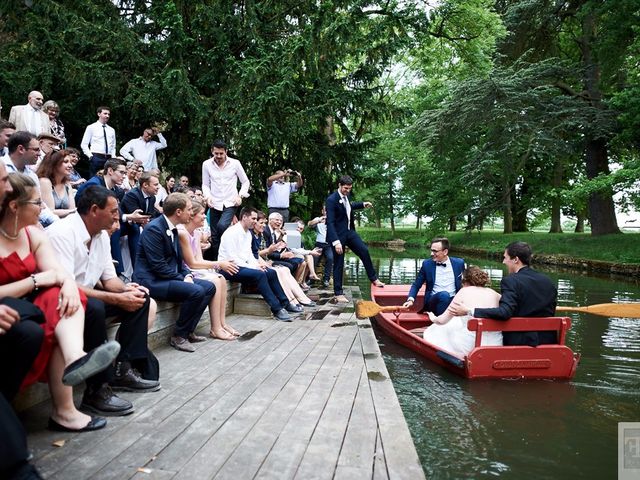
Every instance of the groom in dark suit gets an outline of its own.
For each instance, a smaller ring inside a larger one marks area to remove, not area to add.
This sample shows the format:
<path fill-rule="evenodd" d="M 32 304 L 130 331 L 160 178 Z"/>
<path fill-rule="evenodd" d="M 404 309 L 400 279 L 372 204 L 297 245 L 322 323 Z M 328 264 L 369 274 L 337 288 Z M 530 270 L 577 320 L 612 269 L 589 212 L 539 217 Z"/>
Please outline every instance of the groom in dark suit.
<path fill-rule="evenodd" d="M 170 340 L 170 345 L 181 351 L 194 352 L 195 350 L 191 343 L 205 341 L 206 337 L 198 336 L 194 332 L 203 313 L 216 291 L 213 283 L 195 278 L 188 268 L 184 266 L 176 225 L 188 223 L 191 216 L 191 201 L 187 195 L 182 193 L 172 193 L 165 200 L 163 206 L 163 215 L 151 221 L 141 234 L 133 280 L 148 288 L 152 298 L 181 303 L 179 318 L 176 322 L 174 333 Z"/>
<path fill-rule="evenodd" d="M 448 257 L 450 243 L 446 237 L 434 238 L 431 243 L 431 258 L 423 261 L 420 271 L 410 290 L 407 300 L 403 306 L 408 308 L 412 306 L 419 291 L 423 284 L 426 284 L 424 303 L 419 312 L 432 312 L 437 316 L 441 315 L 447 308 L 455 295 L 462 286 L 461 281 L 463 272 L 465 268 L 465 263 L 463 259 L 454 257 Z"/>
<path fill-rule="evenodd" d="M 326 209 L 327 243 L 332 245 L 334 253 L 334 262 L 333 269 L 335 302 L 344 304 L 349 302 L 343 291 L 343 275 L 345 247 L 349 247 L 362 261 L 369 279 L 375 286 L 381 287 L 385 285 L 379 280 L 366 245 L 356 232 L 354 218 L 352 214 L 353 210 L 372 207 L 371 202 L 351 202 L 349 198 L 353 183 L 352 177 L 346 176 L 339 177 L 338 190 L 329 195 L 325 204 Z"/>
<path fill-rule="evenodd" d="M 557 299 L 557 289 L 551 280 L 546 276 L 534 270 L 529 267 L 532 253 L 530 246 L 524 242 L 513 242 L 506 247 L 503 257 L 503 262 L 507 267 L 509 274 L 501 280 L 501 297 L 498 308 L 471 308 L 462 304 L 452 303 L 449 309 L 454 315 L 469 315 L 479 318 L 491 318 L 499 320 L 507 320 L 512 317 L 554 317 Z M 531 331 L 527 332 L 503 332 L 503 345 L 523 345 L 536 346 L 542 344 L 552 344 L 557 343 L 557 335 L 555 331 Z"/>

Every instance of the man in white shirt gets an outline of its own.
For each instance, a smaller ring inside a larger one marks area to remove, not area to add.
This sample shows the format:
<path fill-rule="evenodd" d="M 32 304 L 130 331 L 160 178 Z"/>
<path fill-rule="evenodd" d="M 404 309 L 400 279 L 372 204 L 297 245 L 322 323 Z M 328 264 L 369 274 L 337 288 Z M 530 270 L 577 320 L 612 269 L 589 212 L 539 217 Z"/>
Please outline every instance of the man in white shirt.
<path fill-rule="evenodd" d="M 123 415 L 134 412 L 131 403 L 112 394 L 108 381 L 115 390 L 142 392 L 157 391 L 160 387 L 158 380 L 145 380 L 136 369 L 136 365 L 145 366 L 148 357 L 147 336 L 148 328 L 155 320 L 156 304 L 149 296 L 146 288 L 134 283 L 124 284 L 116 274 L 110 251 L 110 241 L 107 231 L 119 218 L 118 200 L 115 193 L 100 185 L 92 185 L 85 189 L 77 205 L 78 211 L 53 225 L 46 231 L 60 262 L 75 279 L 79 289 L 87 295 L 86 322 L 101 326 L 106 339 L 106 318 L 116 317 L 120 324 L 117 336 L 121 349 L 116 361 L 115 377 L 111 378 L 110 372 L 103 375 L 99 374 L 88 380 L 82 406 L 86 410 L 105 415 Z"/>
<path fill-rule="evenodd" d="M 42 133 L 50 133 L 50 121 L 48 115 L 42 111 L 43 101 L 43 94 L 37 91 L 31 91 L 28 96 L 28 104 L 12 107 L 9 117 L 9 122 L 13 123 L 18 131 L 27 131 L 37 136 Z"/>
<path fill-rule="evenodd" d="M 265 300 L 269 305 L 274 316 L 278 320 L 287 322 L 291 321 L 291 316 L 286 312 L 302 313 L 302 307 L 290 303 L 279 282 L 276 271 L 268 267 L 265 263 L 254 257 L 252 250 L 252 231 L 257 220 L 257 211 L 251 207 L 246 207 L 241 210 L 239 222 L 226 230 L 222 236 L 219 251 L 219 261 L 233 261 L 240 269 L 235 275 L 224 271 L 220 272 L 224 277 L 233 282 L 256 284 L 258 289 Z"/>
<path fill-rule="evenodd" d="M 110 108 L 105 106 L 101 106 L 97 108 L 98 121 L 87 126 L 81 144 L 82 152 L 90 159 L 90 176 L 94 176 L 97 172 L 103 168 L 105 161 L 116 155 L 116 134 L 114 129 L 106 123 L 110 120 Z"/>
<path fill-rule="evenodd" d="M 283 218 L 284 223 L 289 222 L 289 216 L 290 194 L 298 191 L 303 185 L 303 179 L 301 173 L 290 169 L 288 170 L 279 170 L 267 179 L 267 203 L 269 215 L 273 213 L 279 213 Z M 288 181 L 293 173 L 297 178 L 297 182 L 292 182 Z"/>
<path fill-rule="evenodd" d="M 126 159 L 130 161 L 137 160 L 141 160 L 145 171 L 147 171 L 158 168 L 157 157 L 156 152 L 167 147 L 167 143 L 161 132 L 154 128 L 146 128 L 140 138 L 133 139 L 126 143 L 120 150 L 120 154 Z M 151 139 L 157 135 L 158 141 Z"/>
<path fill-rule="evenodd" d="M 242 199 L 249 197 L 250 182 L 242 166 L 238 160 L 227 156 L 227 146 L 222 140 L 216 140 L 211 147 L 212 157 L 204 162 L 202 166 L 202 188 L 204 196 L 211 210 L 210 215 L 212 236 L 211 240 L 212 248 L 207 250 L 205 259 L 217 259 L 221 236 L 231 223 L 237 207 L 241 205 Z M 239 192 L 237 189 L 238 181 L 242 184 Z"/>
<path fill-rule="evenodd" d="M 16 172 L 24 174 L 30 177 L 35 183 L 36 187 L 39 192 L 40 183 L 36 174 L 30 167 L 36 164 L 40 150 L 40 147 L 35 135 L 29 132 L 23 131 L 17 131 L 8 139 L 8 155 L 2 159 L 9 173 Z M 43 206 L 39 217 L 41 225 L 45 227 L 60 219 L 43 203 Z"/>

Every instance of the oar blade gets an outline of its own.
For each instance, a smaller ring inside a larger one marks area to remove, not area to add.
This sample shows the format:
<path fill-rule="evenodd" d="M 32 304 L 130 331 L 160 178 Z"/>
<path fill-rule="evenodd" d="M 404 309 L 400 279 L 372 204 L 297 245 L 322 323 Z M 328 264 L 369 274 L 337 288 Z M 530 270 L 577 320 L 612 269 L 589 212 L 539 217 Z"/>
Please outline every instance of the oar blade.
<path fill-rule="evenodd" d="M 356 303 L 355 307 L 356 313 L 356 317 L 360 319 L 368 318 L 377 315 L 380 311 L 380 306 L 374 302 L 370 301 L 361 300 Z"/>
<path fill-rule="evenodd" d="M 640 318 L 640 303 L 608 303 L 604 304 L 599 304 L 582 307 L 569 307 L 559 306 L 555 309 L 558 311 L 575 311 L 608 317 L 631 318 Z"/>

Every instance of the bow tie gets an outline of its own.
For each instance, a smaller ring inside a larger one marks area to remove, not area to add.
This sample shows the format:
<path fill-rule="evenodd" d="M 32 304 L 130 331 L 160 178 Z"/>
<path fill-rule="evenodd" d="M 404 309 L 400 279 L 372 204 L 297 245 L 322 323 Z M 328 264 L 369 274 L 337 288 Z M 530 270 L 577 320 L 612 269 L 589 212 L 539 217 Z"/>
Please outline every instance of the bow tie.
<path fill-rule="evenodd" d="M 446 265 L 446 262 L 436 262 L 436 266 L 446 267 L 447 263 Z"/>

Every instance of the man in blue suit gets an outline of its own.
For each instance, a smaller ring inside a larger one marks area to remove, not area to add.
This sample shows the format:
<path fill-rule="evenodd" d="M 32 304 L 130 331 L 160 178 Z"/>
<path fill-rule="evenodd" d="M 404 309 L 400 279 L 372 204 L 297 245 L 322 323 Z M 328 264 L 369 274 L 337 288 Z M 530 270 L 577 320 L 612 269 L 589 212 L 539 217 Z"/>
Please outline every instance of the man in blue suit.
<path fill-rule="evenodd" d="M 195 278 L 188 268 L 184 266 L 176 225 L 186 223 L 190 220 L 192 203 L 188 196 L 182 193 L 172 193 L 165 200 L 163 207 L 163 215 L 149 222 L 141 234 L 137 259 L 133 276 L 134 281 L 148 288 L 150 294 L 153 298 L 181 303 L 179 318 L 176 322 L 174 333 L 170 340 L 170 345 L 180 351 L 191 352 L 195 351 L 191 343 L 205 341 L 206 337 L 198 336 L 194 332 L 203 313 L 216 291 L 213 283 Z"/>
<path fill-rule="evenodd" d="M 423 284 L 426 284 L 425 301 L 419 312 L 432 312 L 437 316 L 442 314 L 448 307 L 456 293 L 460 290 L 462 275 L 465 268 L 464 259 L 448 256 L 449 242 L 446 237 L 434 238 L 431 243 L 431 258 L 423 261 L 421 268 L 416 279 L 411 287 L 408 298 L 403 306 L 408 308 L 412 306 L 419 291 Z"/>
<path fill-rule="evenodd" d="M 352 214 L 354 210 L 373 207 L 370 202 L 351 202 L 349 198 L 353 183 L 352 177 L 346 176 L 340 177 L 337 190 L 327 197 L 325 204 L 327 232 L 327 243 L 331 244 L 334 252 L 334 262 L 333 269 L 335 302 L 340 303 L 350 302 L 344 294 L 343 287 L 344 249 L 348 247 L 359 257 L 365 268 L 369 280 L 376 286 L 383 287 L 384 283 L 379 280 L 366 245 L 355 231 L 355 222 Z"/>

